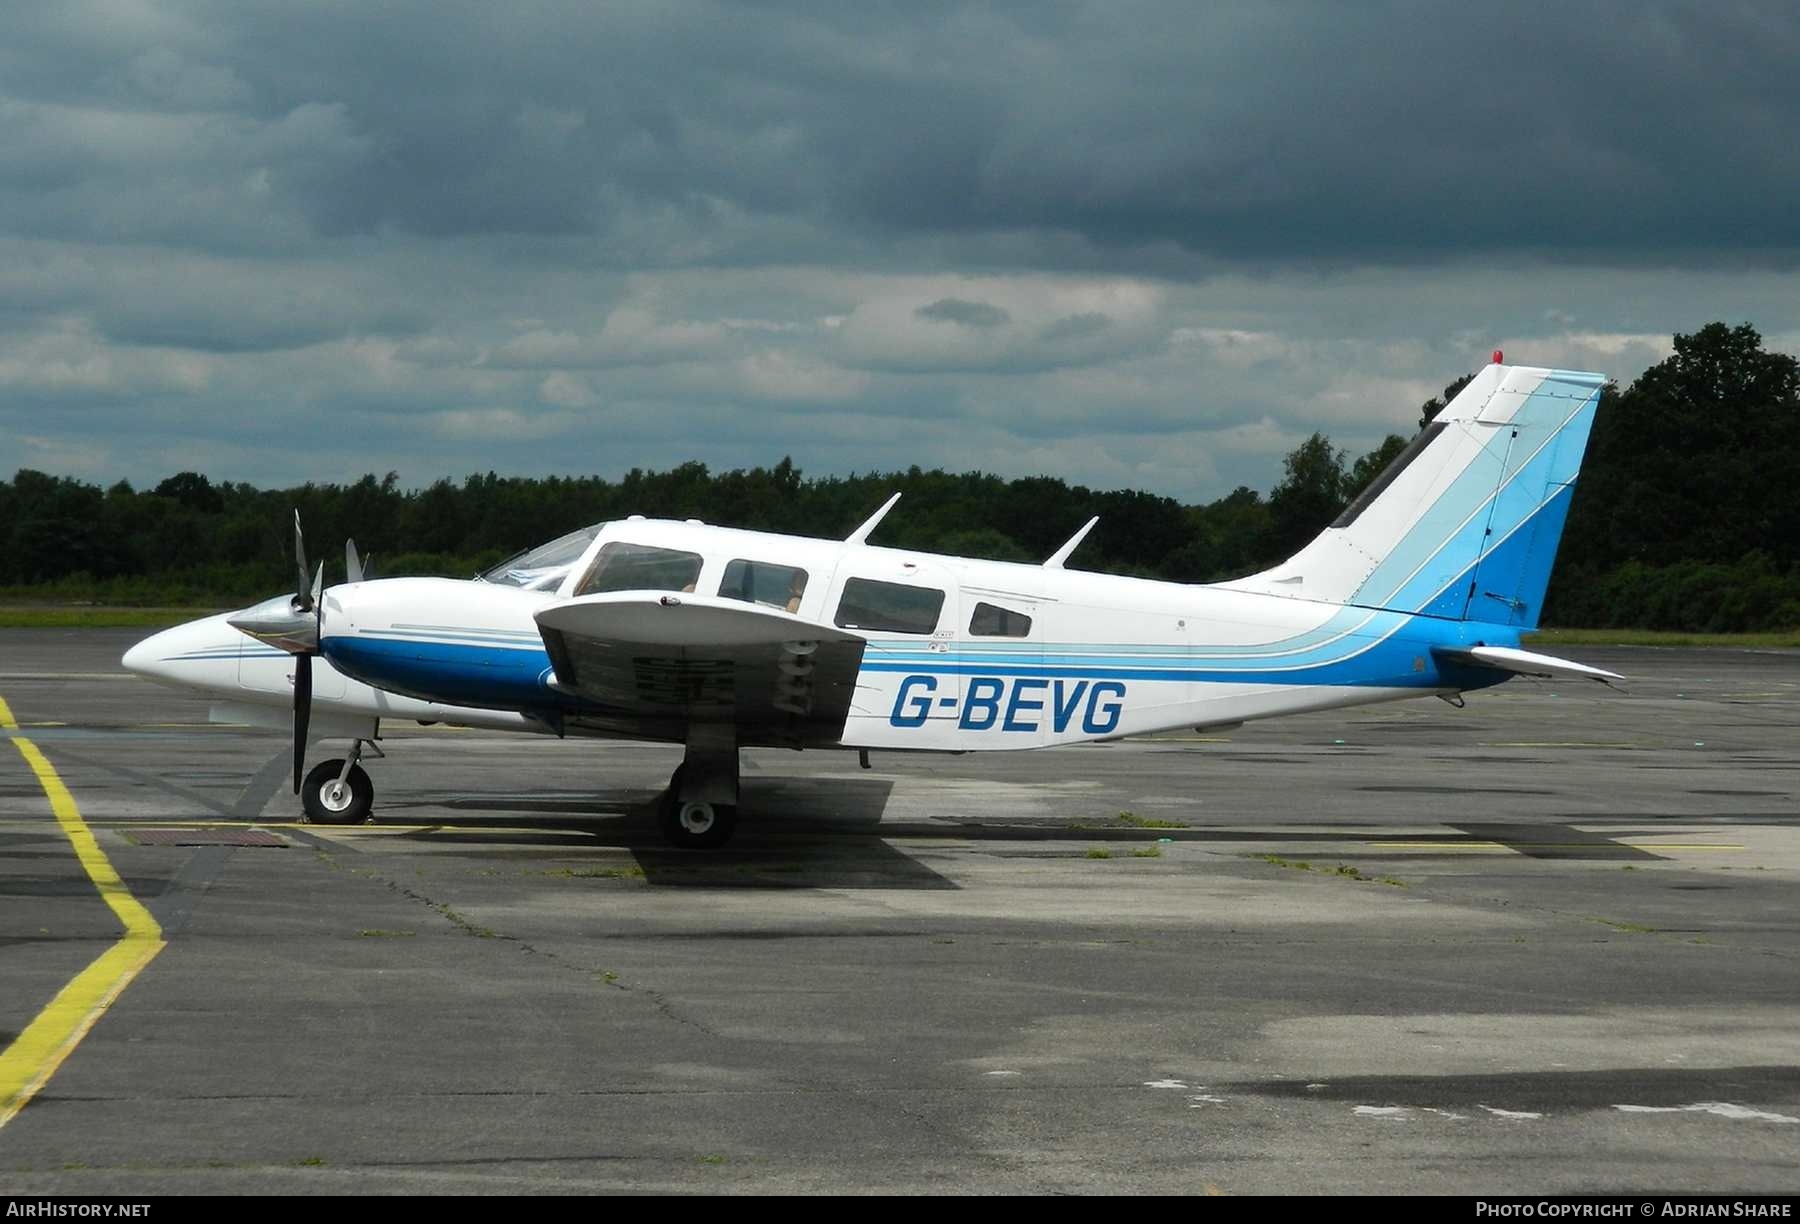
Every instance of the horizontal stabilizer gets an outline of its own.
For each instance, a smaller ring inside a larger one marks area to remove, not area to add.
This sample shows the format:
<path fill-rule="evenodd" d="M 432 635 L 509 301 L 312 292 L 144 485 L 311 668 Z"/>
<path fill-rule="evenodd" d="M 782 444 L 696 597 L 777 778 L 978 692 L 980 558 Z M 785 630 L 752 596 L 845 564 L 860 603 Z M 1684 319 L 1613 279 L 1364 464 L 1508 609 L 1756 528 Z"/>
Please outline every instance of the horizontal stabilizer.
<path fill-rule="evenodd" d="M 1625 679 L 1621 675 L 1564 659 L 1517 649 L 1492 646 L 1477 646 L 1467 650 L 1434 648 L 1433 653 L 1441 661 L 1495 669 L 1522 675 L 1593 680 L 1604 683 Z"/>

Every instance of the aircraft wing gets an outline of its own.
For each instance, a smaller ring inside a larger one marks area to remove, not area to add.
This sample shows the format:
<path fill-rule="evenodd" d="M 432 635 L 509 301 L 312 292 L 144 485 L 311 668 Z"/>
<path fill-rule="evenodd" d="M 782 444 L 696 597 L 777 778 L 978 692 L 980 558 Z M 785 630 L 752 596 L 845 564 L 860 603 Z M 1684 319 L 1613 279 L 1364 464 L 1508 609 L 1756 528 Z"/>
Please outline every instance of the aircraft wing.
<path fill-rule="evenodd" d="M 534 614 L 555 673 L 554 687 L 604 707 L 603 722 L 679 737 L 687 724 L 734 724 L 739 742 L 834 742 L 842 738 L 865 643 L 857 634 L 755 603 L 683 593 L 616 592 L 583 597 L 548 605 Z"/>

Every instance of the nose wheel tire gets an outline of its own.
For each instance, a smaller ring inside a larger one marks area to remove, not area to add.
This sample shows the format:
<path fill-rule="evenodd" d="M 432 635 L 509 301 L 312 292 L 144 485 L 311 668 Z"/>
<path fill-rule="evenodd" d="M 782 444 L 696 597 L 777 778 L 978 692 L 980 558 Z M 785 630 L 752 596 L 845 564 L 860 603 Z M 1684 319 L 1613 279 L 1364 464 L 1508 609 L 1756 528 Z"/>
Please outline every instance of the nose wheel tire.
<path fill-rule="evenodd" d="M 663 798 L 659 814 L 659 824 L 665 838 L 673 846 L 684 849 L 712 849 L 724 845 L 730 838 L 735 828 L 736 810 L 735 806 L 698 800 L 678 800 L 673 789 Z"/>
<path fill-rule="evenodd" d="M 374 793 L 372 782 L 360 765 L 352 765 L 347 776 L 340 782 L 345 760 L 340 758 L 320 763 L 307 773 L 301 788 L 304 809 L 310 821 L 321 824 L 357 824 L 366 821 L 372 808 Z"/>

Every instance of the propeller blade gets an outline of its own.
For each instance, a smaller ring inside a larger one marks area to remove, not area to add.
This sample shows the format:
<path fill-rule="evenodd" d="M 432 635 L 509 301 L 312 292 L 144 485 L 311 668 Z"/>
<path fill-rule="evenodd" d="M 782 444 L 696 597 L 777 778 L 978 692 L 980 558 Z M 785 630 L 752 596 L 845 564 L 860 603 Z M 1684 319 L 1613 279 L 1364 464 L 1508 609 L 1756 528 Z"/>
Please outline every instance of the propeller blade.
<path fill-rule="evenodd" d="M 310 587 L 308 610 L 320 610 L 324 567 L 324 562 L 320 561 Z"/>
<path fill-rule="evenodd" d="M 312 683 L 312 655 L 301 654 L 296 657 L 296 668 L 294 680 L 294 738 L 293 781 L 294 793 L 299 795 L 301 788 L 308 728 L 310 720 Z"/>
<path fill-rule="evenodd" d="M 313 605 L 309 600 L 308 576 L 309 568 L 307 562 L 299 512 L 294 509 L 294 542 L 298 581 L 294 597 L 295 606 L 301 611 L 310 610 Z"/>
<path fill-rule="evenodd" d="M 364 580 L 364 568 L 356 548 L 353 538 L 347 538 L 345 546 L 345 557 L 347 581 L 353 584 Z"/>

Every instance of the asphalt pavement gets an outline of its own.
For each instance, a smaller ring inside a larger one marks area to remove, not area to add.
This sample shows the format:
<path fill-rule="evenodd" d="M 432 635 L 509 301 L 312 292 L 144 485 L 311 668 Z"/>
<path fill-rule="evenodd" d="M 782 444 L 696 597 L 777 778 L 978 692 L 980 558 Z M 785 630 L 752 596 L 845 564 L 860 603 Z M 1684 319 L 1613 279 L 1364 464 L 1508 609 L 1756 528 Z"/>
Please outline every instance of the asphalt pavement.
<path fill-rule="evenodd" d="M 96 846 L 167 940 L 0 1135 L 0 1190 L 8 1193 L 749 1192 L 1479 1193 L 1785 1191 L 1800 1189 L 1800 651 L 1566 650 L 1629 677 L 1623 688 L 1516 680 L 1454 708 L 1434 699 L 1085 748 L 956 757 L 876 753 L 867 772 L 851 753 L 747 751 L 740 833 L 724 852 L 684 855 L 661 844 L 650 811 L 679 749 L 387 726 L 373 823 L 353 829 L 300 825 L 281 735 L 208 724 L 206 704 L 124 674 L 117 658 L 139 632 L 0 630 L 0 697 L 63 784 Z M 120 938 L 121 917 L 100 895 L 29 759 L 7 747 L 0 766 L 0 1042 L 11 1043 Z"/>

